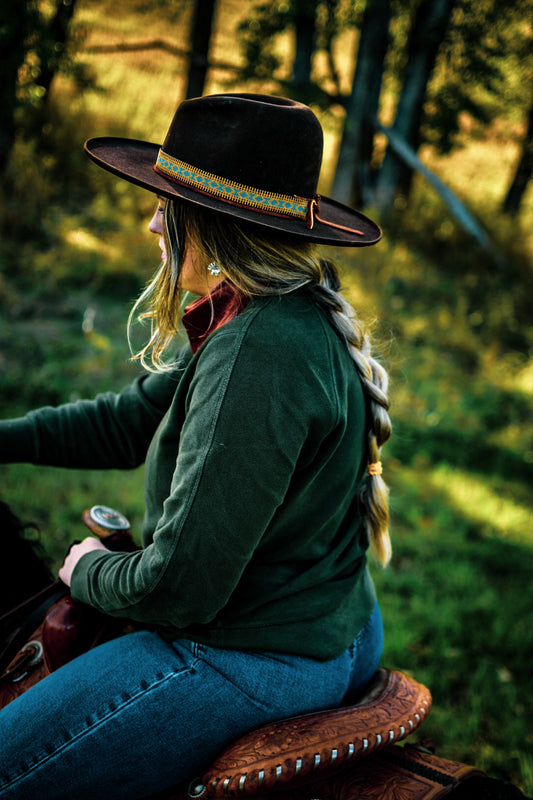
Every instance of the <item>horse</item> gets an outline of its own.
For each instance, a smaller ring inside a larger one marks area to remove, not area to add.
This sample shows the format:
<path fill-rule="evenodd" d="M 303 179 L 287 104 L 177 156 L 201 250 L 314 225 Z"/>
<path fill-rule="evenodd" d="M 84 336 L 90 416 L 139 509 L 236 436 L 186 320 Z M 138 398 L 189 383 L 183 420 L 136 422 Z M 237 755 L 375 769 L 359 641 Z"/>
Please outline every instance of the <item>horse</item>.
<path fill-rule="evenodd" d="M 401 672 L 381 668 L 355 704 L 268 724 L 237 739 L 209 764 L 201 777 L 192 779 L 188 787 L 175 787 L 144 800 L 227 800 L 234 797 L 265 800 L 424 800 L 446 796 L 456 800 L 528 800 L 518 787 L 491 777 L 476 768 L 437 756 L 429 742 L 399 743 L 420 727 L 431 707 L 430 690 Z M 0 708 L 66 661 L 113 634 L 118 636 L 117 623 L 73 601 L 64 585 L 52 578 L 39 542 L 29 535 L 37 526 L 22 521 L 5 502 L 0 501 L 0 536 L 4 574 L 0 576 Z M 83 520 L 92 533 L 103 538 L 111 549 L 136 549 L 127 520 L 118 512 L 99 505 L 82 513 Z"/>
<path fill-rule="evenodd" d="M 0 563 L 0 616 L 50 584 L 53 580 L 51 572 L 45 562 L 43 547 L 37 539 L 30 537 L 30 531 L 38 532 L 37 526 L 32 523 L 25 523 L 17 516 L 13 512 L 7 503 L 0 501 L 0 540 L 2 544 L 2 557 Z"/>

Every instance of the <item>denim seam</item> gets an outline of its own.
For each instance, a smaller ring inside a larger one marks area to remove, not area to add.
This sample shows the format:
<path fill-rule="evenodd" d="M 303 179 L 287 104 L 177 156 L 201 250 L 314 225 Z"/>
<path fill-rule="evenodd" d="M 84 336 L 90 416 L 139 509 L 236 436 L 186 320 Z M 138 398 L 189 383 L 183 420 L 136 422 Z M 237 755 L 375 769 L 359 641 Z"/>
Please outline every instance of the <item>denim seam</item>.
<path fill-rule="evenodd" d="M 54 758 L 78 740 L 82 739 L 90 732 L 92 732 L 144 695 L 176 676 L 185 674 L 194 670 L 194 665 L 185 669 L 173 670 L 155 681 L 145 688 L 140 689 L 133 695 L 116 707 L 106 713 L 94 723 L 86 727 L 78 733 L 71 737 L 52 752 L 48 753 L 19 774 L 4 783 L 0 784 L 0 791 L 10 788 L 46 763 Z"/>
<path fill-rule="evenodd" d="M 197 652 L 198 660 L 222 677 L 232 686 L 256 708 L 260 709 L 262 711 L 270 711 L 269 706 L 263 703 L 247 692 L 245 690 L 239 683 L 236 683 L 234 679 L 221 670 L 213 663 L 201 654 L 206 652 L 206 646 L 201 644 L 197 644 Z"/>
<path fill-rule="evenodd" d="M 367 636 L 370 624 L 373 616 L 375 612 L 375 606 L 373 611 L 356 637 L 353 644 L 354 644 L 356 648 L 359 648 L 361 644 Z"/>

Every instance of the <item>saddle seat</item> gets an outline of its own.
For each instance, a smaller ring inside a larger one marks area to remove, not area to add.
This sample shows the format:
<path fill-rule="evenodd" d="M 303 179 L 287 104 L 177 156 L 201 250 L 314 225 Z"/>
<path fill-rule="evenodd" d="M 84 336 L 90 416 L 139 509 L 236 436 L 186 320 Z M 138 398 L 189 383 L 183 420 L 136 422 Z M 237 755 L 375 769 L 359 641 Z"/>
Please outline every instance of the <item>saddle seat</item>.
<path fill-rule="evenodd" d="M 193 781 L 189 788 L 189 797 L 221 798 L 257 795 L 294 787 L 319 780 L 338 770 L 341 766 L 401 741 L 418 728 L 427 716 L 431 707 L 431 694 L 426 687 L 400 671 L 381 669 L 376 674 L 364 693 L 355 704 L 287 719 L 265 725 L 245 735 L 226 748 L 209 766 L 199 781 Z"/>

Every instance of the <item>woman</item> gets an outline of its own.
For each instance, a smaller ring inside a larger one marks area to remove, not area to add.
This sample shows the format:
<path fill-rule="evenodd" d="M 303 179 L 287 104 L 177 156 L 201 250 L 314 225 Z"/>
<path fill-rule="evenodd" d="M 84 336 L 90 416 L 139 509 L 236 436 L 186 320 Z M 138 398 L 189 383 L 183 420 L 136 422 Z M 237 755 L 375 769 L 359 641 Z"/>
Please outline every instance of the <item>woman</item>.
<path fill-rule="evenodd" d="M 163 264 L 133 310 L 151 321 L 151 336 L 138 356 L 149 371 L 124 391 L 53 409 L 45 408 L 0 425 L 0 459 L 81 468 L 130 468 L 146 462 L 143 549 L 134 553 L 112 553 L 92 537 L 73 547 L 59 573 L 76 599 L 115 616 L 137 621 L 139 630 L 101 646 L 61 668 L 0 712 L 0 798 L 140 798 L 194 777 L 225 744 L 266 721 L 333 706 L 355 696 L 375 673 L 381 655 L 383 627 L 365 555 L 370 543 L 382 564 L 389 559 L 387 498 L 379 461 L 380 448 L 390 434 L 385 372 L 370 356 L 368 341 L 349 304 L 341 297 L 335 266 L 317 253 L 317 245 L 357 246 L 374 244 L 381 236 L 378 226 L 355 211 L 316 194 L 322 151 L 322 130 L 309 108 L 286 99 L 254 95 L 219 95 L 186 101 L 178 108 L 163 146 L 121 139 L 90 139 L 85 148 L 95 163 L 158 195 L 158 207 L 149 227 L 159 238 Z M 200 296 L 181 317 L 190 342 L 177 355 L 172 348 L 185 289 Z"/>

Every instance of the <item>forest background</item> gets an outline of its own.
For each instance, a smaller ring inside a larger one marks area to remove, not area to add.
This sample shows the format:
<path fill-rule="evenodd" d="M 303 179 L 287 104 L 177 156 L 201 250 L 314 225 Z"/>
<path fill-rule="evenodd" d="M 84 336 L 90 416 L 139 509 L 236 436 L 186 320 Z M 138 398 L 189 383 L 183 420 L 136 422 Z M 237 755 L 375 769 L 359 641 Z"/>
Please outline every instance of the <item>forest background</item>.
<path fill-rule="evenodd" d="M 433 740 L 440 755 L 474 764 L 533 793 L 532 565 L 533 385 L 531 292 L 533 283 L 533 192 L 531 188 L 533 71 L 532 1 L 470 0 L 289 0 L 262 4 L 237 0 L 122 0 L 6 0 L 1 11 L 0 152 L 0 399 L 3 419 L 47 403 L 55 404 L 120 388 L 139 371 L 130 361 L 124 330 L 130 305 L 158 263 L 157 241 L 146 231 L 154 198 L 92 166 L 81 151 L 88 136 L 121 135 L 161 142 L 178 101 L 192 94 L 226 91 L 260 91 L 297 97 L 312 104 L 326 131 L 326 150 L 320 192 L 355 202 L 381 223 L 385 236 L 377 247 L 337 252 L 346 293 L 373 330 L 376 351 L 390 373 L 394 434 L 382 457 L 391 492 L 393 559 L 388 570 L 373 568 L 385 620 L 385 665 L 408 671 L 431 688 L 435 706 L 419 736 Z M 92 473 L 19 465 L 0 466 L 1 495 L 24 519 L 36 521 L 49 562 L 56 569 L 70 541 L 81 536 L 80 512 L 98 502 L 122 509 L 139 532 L 143 515 L 142 469 L 129 473 Z"/>

